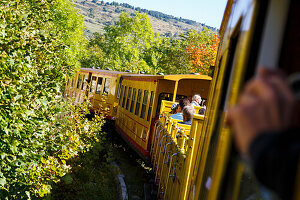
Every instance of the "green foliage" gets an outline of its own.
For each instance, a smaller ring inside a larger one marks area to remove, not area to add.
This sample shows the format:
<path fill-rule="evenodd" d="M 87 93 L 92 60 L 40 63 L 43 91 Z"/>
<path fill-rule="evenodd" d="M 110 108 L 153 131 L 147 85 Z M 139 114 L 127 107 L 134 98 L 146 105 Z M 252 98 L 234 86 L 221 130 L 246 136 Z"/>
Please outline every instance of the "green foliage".
<path fill-rule="evenodd" d="M 165 38 L 162 43 L 160 47 L 161 53 L 162 51 L 162 56 L 160 60 L 159 61 L 159 65 L 162 70 L 163 73 L 168 74 L 183 74 L 190 73 L 191 67 L 190 62 L 187 55 L 185 51 L 186 43 L 184 40 L 170 39 Z"/>
<path fill-rule="evenodd" d="M 142 71 L 150 73 L 150 68 L 142 59 L 142 55 L 147 49 L 151 47 L 151 44 L 154 40 L 154 35 L 151 24 L 147 16 L 142 14 L 138 13 L 133 17 L 130 17 L 127 12 L 120 15 L 120 20 L 114 25 L 110 25 L 105 27 L 105 35 L 104 33 L 105 41 L 105 46 L 104 50 L 108 58 L 109 58 L 106 63 L 107 66 L 116 70 L 124 71 L 129 68 L 134 72 Z"/>
<path fill-rule="evenodd" d="M 118 187 L 116 187 L 119 183 L 116 181 L 118 180 L 112 177 L 116 177 L 116 169 L 110 164 L 106 161 L 109 160 L 109 152 L 107 152 L 107 146 L 108 148 L 106 137 L 104 137 L 103 139 L 87 152 L 78 154 L 80 155 L 76 157 L 68 161 L 68 162 L 72 168 L 71 172 L 62 177 L 61 181 L 53 185 L 53 188 L 50 195 L 46 197 L 50 199 L 62 199 L 66 200 L 81 199 L 90 199 L 88 200 L 98 199 L 105 200 L 118 199 L 119 195 Z"/>
<path fill-rule="evenodd" d="M 199 72 L 203 74 L 208 74 L 209 67 L 214 65 L 218 43 L 218 39 L 216 34 L 206 28 L 200 33 L 194 30 L 190 30 L 185 34 L 181 34 L 179 39 L 166 37 L 161 37 L 153 33 L 152 27 L 147 15 L 136 12 L 135 16 L 131 17 L 126 13 L 121 14 L 119 22 L 106 26 L 104 36 L 97 33 L 93 35 L 89 42 L 88 48 L 85 55 L 81 60 L 82 66 L 87 68 L 92 67 L 104 69 L 109 68 L 113 70 L 122 71 L 131 70 L 135 73 L 142 71 L 146 73 L 153 74 L 160 72 L 167 74 L 184 74 L 192 72 Z"/>
<path fill-rule="evenodd" d="M 147 15 L 138 13 L 131 18 L 127 13 L 123 13 L 120 17 L 120 21 L 113 25 L 105 26 L 105 35 L 96 34 L 91 38 L 88 47 L 87 52 L 81 61 L 83 67 L 88 67 L 109 68 L 114 70 L 125 71 L 129 69 L 136 73 L 141 71 L 152 74 L 156 74 L 158 72 L 163 72 L 168 74 L 175 73 L 188 73 L 190 69 L 188 57 L 185 51 L 185 45 L 184 41 L 162 37 L 154 34 L 152 27 Z"/>
<path fill-rule="evenodd" d="M 80 67 L 78 60 L 84 47 L 85 41 L 83 35 L 83 18 L 77 14 L 71 0 L 47 0 L 43 1 L 37 0 L 2 0 L 0 4 L 0 138 L 0 199 L 28 199 L 43 196 L 49 192 L 51 183 L 57 181 L 71 168 L 66 164 L 66 160 L 90 148 L 93 142 L 97 141 L 96 135 L 102 122 L 99 118 L 94 121 L 89 121 L 83 116 L 88 107 L 76 108 L 65 101 L 60 97 L 64 85 L 65 77 L 71 74 Z"/>

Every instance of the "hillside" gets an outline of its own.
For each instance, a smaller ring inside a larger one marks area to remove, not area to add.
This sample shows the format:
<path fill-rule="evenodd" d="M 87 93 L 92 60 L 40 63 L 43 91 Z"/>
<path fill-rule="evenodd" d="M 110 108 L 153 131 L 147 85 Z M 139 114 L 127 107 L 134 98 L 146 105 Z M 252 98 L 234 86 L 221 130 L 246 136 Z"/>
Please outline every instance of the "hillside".
<path fill-rule="evenodd" d="M 213 31 L 217 31 L 217 29 L 213 27 L 207 26 L 205 24 L 186 19 L 176 17 L 159 12 L 155 11 L 151 11 L 137 7 L 134 7 L 128 4 L 124 3 L 119 4 L 115 2 L 110 3 L 98 0 L 76 0 L 75 4 L 79 11 L 85 18 L 86 34 L 90 35 L 95 32 L 103 33 L 103 29 L 105 25 L 113 24 L 114 22 L 118 20 L 119 15 L 123 12 L 127 12 L 131 15 L 138 11 L 138 12 L 147 13 L 148 16 L 153 27 L 154 32 L 158 33 L 163 36 L 170 36 L 177 37 L 181 33 L 187 32 L 188 30 L 193 29 L 199 31 L 203 30 L 205 26 Z"/>

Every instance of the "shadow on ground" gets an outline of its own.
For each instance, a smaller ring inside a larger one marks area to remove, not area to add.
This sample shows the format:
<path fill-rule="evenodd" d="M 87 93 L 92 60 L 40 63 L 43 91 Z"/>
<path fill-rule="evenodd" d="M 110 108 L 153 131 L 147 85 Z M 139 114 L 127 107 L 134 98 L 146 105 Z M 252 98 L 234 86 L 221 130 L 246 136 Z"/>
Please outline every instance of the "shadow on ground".
<path fill-rule="evenodd" d="M 90 151 L 85 153 L 74 159 L 69 161 L 72 168 L 72 171 L 64 176 L 59 183 L 53 185 L 51 193 L 47 198 L 53 200 L 120 200 L 120 188 L 119 183 L 116 177 L 119 172 L 111 163 L 116 162 L 124 176 L 129 200 L 137 200 L 144 199 L 144 184 L 149 182 L 152 178 L 151 168 L 131 149 L 128 146 L 117 134 L 110 124 L 106 124 L 103 128 L 103 131 L 107 133 L 102 140 L 102 144 L 95 145 Z"/>

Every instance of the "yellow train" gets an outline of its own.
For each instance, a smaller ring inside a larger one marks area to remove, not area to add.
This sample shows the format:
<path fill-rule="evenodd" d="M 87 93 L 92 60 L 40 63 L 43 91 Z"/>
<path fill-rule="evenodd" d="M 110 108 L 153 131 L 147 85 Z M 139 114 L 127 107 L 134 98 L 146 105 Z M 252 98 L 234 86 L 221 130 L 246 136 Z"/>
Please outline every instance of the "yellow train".
<path fill-rule="evenodd" d="M 105 111 L 108 117 L 115 120 L 115 127 L 129 144 L 139 152 L 141 156 L 150 158 L 155 172 L 155 182 L 158 186 L 158 198 L 171 200 L 216 199 L 226 199 L 230 200 L 245 199 L 271 199 L 276 198 L 270 193 L 262 190 L 249 169 L 239 158 L 232 144 L 232 134 L 225 122 L 225 113 L 228 107 L 236 103 L 238 96 L 246 81 L 255 75 L 259 67 L 279 68 L 289 75 L 299 72 L 299 20 L 299 0 L 271 0 L 267 1 L 247 0 L 229 0 L 227 4 L 219 34 L 221 39 L 216 62 L 213 78 L 196 74 L 182 75 L 147 75 L 91 69 L 81 69 L 74 78 L 69 80 L 66 86 L 65 94 L 75 98 L 79 104 L 86 96 L 91 100 L 94 112 Z M 208 102 L 205 116 L 194 114 L 192 126 L 180 124 L 170 117 L 171 104 L 185 97 L 190 97 L 198 92 Z M 296 199 L 300 199 L 299 193 L 294 195 Z"/>
<path fill-rule="evenodd" d="M 192 97 L 195 93 L 200 93 L 204 100 L 208 98 L 211 77 L 204 75 L 189 74 L 185 75 L 151 75 L 135 74 L 105 70 L 90 69 L 82 68 L 73 79 L 69 80 L 66 86 L 65 93 L 67 96 L 75 99 L 75 103 L 81 103 L 85 97 L 89 99 L 92 105 L 92 109 L 95 113 L 100 112 L 105 112 L 107 118 L 115 120 L 115 127 L 129 143 L 141 156 L 145 158 L 149 157 L 150 147 L 151 131 L 154 123 L 158 118 L 162 100 L 170 100 L 177 101 L 182 98 Z"/>

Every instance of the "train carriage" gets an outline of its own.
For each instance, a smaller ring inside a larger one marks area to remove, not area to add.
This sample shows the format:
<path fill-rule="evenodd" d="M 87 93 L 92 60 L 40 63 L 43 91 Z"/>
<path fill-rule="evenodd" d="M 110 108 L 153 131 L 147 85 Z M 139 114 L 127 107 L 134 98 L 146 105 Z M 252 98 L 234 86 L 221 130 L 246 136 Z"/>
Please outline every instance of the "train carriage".
<path fill-rule="evenodd" d="M 66 86 L 65 90 L 65 94 L 70 98 L 74 98 L 75 104 L 82 103 L 85 99 L 89 99 L 92 105 L 91 110 L 96 113 L 99 112 L 105 112 L 105 116 L 110 119 L 114 118 L 116 115 L 118 102 L 116 97 L 119 81 L 122 74 L 126 74 L 128 72 L 120 72 L 108 70 L 103 70 L 87 68 L 83 68 L 78 72 L 77 72 L 74 78 L 69 79 Z"/>
<path fill-rule="evenodd" d="M 153 122 L 158 118 L 162 100 L 170 100 L 174 103 L 181 98 L 191 97 L 196 93 L 201 95 L 204 100 L 208 98 L 211 77 L 203 75 L 152 75 L 130 74 L 122 74 L 119 89 L 120 94 L 116 95 L 119 101 L 115 125 L 117 129 L 126 140 L 144 157 L 149 157 L 149 153 L 151 134 L 151 127 L 153 126 Z"/>
<path fill-rule="evenodd" d="M 150 142 L 153 124 L 158 119 L 161 108 L 161 104 L 163 100 L 170 100 L 172 104 L 178 102 L 182 98 L 191 98 L 195 94 L 200 94 L 202 98 L 207 100 L 209 93 L 210 83 L 212 78 L 208 76 L 195 74 L 177 75 L 154 75 L 132 74 L 125 72 L 120 72 L 105 70 L 83 68 L 75 75 L 74 79 L 70 79 L 66 84 L 65 93 L 67 97 L 74 98 L 76 104 L 81 103 L 87 98 L 92 104 L 91 110 L 95 112 L 104 112 L 107 118 L 115 120 L 115 127 L 123 138 L 145 159 L 149 159 Z"/>

